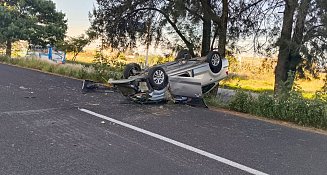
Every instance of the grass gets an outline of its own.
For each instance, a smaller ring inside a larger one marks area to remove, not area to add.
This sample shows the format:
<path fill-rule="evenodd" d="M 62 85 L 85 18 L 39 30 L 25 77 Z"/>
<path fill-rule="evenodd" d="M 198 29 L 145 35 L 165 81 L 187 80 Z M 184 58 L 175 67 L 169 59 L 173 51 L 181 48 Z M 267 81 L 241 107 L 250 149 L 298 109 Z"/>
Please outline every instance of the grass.
<path fill-rule="evenodd" d="M 85 51 L 78 54 L 80 55 L 77 56 L 75 61 L 81 63 L 85 63 L 92 64 L 94 55 L 95 55 L 95 50 L 94 52 L 92 51 Z M 71 61 L 73 56 L 73 54 L 71 53 L 67 53 L 67 55 L 66 56 L 68 61 Z"/>
<path fill-rule="evenodd" d="M 120 69 L 113 67 L 107 66 L 103 66 L 102 70 L 98 70 L 97 68 L 92 65 L 70 64 L 71 63 L 65 64 L 57 64 L 51 61 L 43 59 L 33 58 L 9 58 L 4 56 L 0 56 L 0 62 L 6 63 L 9 64 L 18 65 L 24 67 L 31 68 L 39 70 L 46 72 L 72 77 L 80 79 L 87 79 L 96 81 L 101 82 L 105 82 L 110 78 L 114 79 L 118 79 L 121 78 L 122 74 L 121 69 Z M 99 71 L 101 71 L 101 74 L 99 74 Z"/>
<path fill-rule="evenodd" d="M 281 94 L 277 96 L 267 93 L 260 93 L 258 97 L 255 97 L 245 91 L 237 90 L 236 94 L 229 99 L 224 101 L 218 98 L 210 96 L 206 96 L 205 99 L 206 103 L 210 106 L 223 108 L 235 111 L 241 112 L 272 119 L 285 121 L 294 123 L 303 126 L 308 126 L 317 128 L 327 130 L 327 97 L 326 91 L 324 96 L 317 96 L 311 99 L 304 98 L 299 92 L 293 91 L 288 94 Z"/>
<path fill-rule="evenodd" d="M 276 64 L 274 60 L 253 60 L 248 63 L 244 62 L 241 64 L 231 61 L 230 70 L 230 75 L 227 79 L 220 82 L 221 86 L 237 90 L 235 94 L 229 100 L 217 98 L 213 96 L 206 96 L 205 100 L 208 105 L 216 107 L 225 108 L 230 110 L 237 111 L 263 117 L 268 118 L 291 122 L 303 126 L 309 126 L 322 129 L 327 130 L 327 89 L 322 87 L 326 86 L 327 75 L 322 73 L 317 79 L 310 77 L 307 79 L 299 79 L 297 78 L 295 82 L 296 88 L 289 93 L 283 94 L 273 95 L 274 81 L 274 68 Z M 246 91 L 257 92 L 259 96 L 254 96 Z"/>
<path fill-rule="evenodd" d="M 229 68 L 230 76 L 219 84 L 225 88 L 236 89 L 240 89 L 248 91 L 257 92 L 261 93 L 264 92 L 273 92 L 274 86 L 274 69 L 276 64 L 275 60 L 263 59 L 258 59 L 254 60 L 249 58 L 249 60 L 245 60 L 241 63 L 236 62 L 232 60 Z M 308 79 L 302 79 L 296 78 L 295 84 L 302 90 L 302 95 L 308 98 L 312 98 L 316 91 L 320 90 L 324 85 L 325 81 L 324 82 L 325 73 L 321 73 L 319 77 L 315 79 L 308 74 Z"/>

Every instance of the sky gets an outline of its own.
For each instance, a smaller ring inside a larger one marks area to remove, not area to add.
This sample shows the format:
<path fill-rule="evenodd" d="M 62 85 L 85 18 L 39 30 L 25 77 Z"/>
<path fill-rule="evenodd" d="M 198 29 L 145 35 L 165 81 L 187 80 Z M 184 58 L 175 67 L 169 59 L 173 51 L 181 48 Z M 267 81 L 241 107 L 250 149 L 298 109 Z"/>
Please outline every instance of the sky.
<path fill-rule="evenodd" d="M 90 25 L 88 17 L 89 12 L 93 9 L 93 4 L 96 4 L 95 0 L 52 0 L 56 5 L 57 11 L 60 11 L 66 14 L 66 18 L 68 21 L 68 27 L 67 36 L 74 37 L 74 36 L 78 36 L 82 34 L 87 30 Z"/>

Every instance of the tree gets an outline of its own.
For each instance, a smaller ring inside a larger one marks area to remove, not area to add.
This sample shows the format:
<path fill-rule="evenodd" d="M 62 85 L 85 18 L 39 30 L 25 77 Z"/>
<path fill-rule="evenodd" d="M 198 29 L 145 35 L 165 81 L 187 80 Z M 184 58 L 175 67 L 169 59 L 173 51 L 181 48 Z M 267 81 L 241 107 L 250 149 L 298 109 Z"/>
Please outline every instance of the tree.
<path fill-rule="evenodd" d="M 11 48 L 12 42 L 19 40 L 27 40 L 30 44 L 39 45 L 54 44 L 59 41 L 64 39 L 67 26 L 64 14 L 55 10 L 55 5 L 52 1 L 44 0 L 5 0 L 0 2 L 0 43 L 6 43 L 6 55 L 11 56 Z"/>
<path fill-rule="evenodd" d="M 232 31 L 228 29 L 229 27 L 238 28 L 241 26 L 245 29 L 242 32 L 250 33 L 250 30 L 245 30 L 248 25 L 255 23 L 233 23 L 229 21 L 237 21 L 244 13 L 246 17 L 250 16 L 254 8 L 269 0 L 252 0 L 236 2 L 225 0 L 161 0 L 157 1 L 149 0 L 137 0 L 132 2 L 128 0 L 113 1 L 111 0 L 98 0 L 98 7 L 93 11 L 91 21 L 92 27 L 99 33 L 103 34 L 104 39 L 113 47 L 120 47 L 133 46 L 138 38 L 146 42 L 150 42 L 147 32 L 157 41 L 163 38 L 162 30 L 168 31 L 170 39 L 176 34 L 193 56 L 199 47 L 202 56 L 206 55 L 209 50 L 213 49 L 215 40 L 219 39 L 218 49 L 221 55 L 225 57 L 225 48 L 228 42 L 228 33 L 236 39 L 240 32 L 236 30 Z M 149 26 L 149 21 L 151 21 L 151 26 Z M 237 12 L 237 15 L 232 14 Z M 213 30 L 215 33 L 213 36 Z"/>
<path fill-rule="evenodd" d="M 125 47 L 135 47 L 137 38 L 139 38 L 145 42 L 152 42 L 153 38 L 160 40 L 162 33 L 162 28 L 168 23 L 178 35 L 193 55 L 194 44 L 187 39 L 185 35 L 176 24 L 179 16 L 184 14 L 180 14 L 180 11 L 174 11 L 170 8 L 179 4 L 174 2 L 167 2 L 162 0 L 158 1 L 146 0 L 137 0 L 132 2 L 128 0 L 122 0 L 118 2 L 114 2 L 110 0 L 97 0 L 98 5 L 97 9 L 94 9 L 91 18 L 92 28 L 99 33 L 103 34 L 102 36 L 112 48 Z M 151 37 L 148 36 L 149 33 Z"/>
<path fill-rule="evenodd" d="M 300 4 L 297 0 L 284 0 L 285 6 L 281 34 L 278 43 L 279 49 L 278 60 L 275 72 L 275 93 L 279 92 L 284 89 L 288 91 L 292 87 L 295 76 L 300 67 L 300 63 L 306 62 L 308 64 L 322 60 L 326 60 L 327 40 L 327 30 L 326 16 L 327 6 L 325 1 L 317 0 L 301 0 Z"/>
<path fill-rule="evenodd" d="M 72 52 L 73 54 L 72 61 L 76 61 L 76 59 L 79 53 L 82 52 L 85 47 L 86 46 L 91 43 L 91 41 L 95 38 L 95 34 L 96 35 L 94 31 L 88 30 L 84 36 L 84 34 L 80 36 L 76 37 L 70 37 L 68 40 L 58 43 L 56 47 L 61 50 L 63 50 L 66 52 Z"/>
<path fill-rule="evenodd" d="M 275 77 L 275 90 L 280 89 L 280 85 L 285 83 L 286 81 L 292 84 L 293 80 L 287 81 L 290 77 L 289 72 L 293 74 L 304 68 L 308 68 L 320 61 L 326 60 L 326 1 L 322 0 L 285 0 L 281 1 L 269 0 L 243 0 L 239 1 L 217 0 L 159 0 L 155 1 L 151 0 L 137 0 L 133 1 L 125 0 L 97 0 L 98 6 L 93 12 L 91 20 L 92 28 L 102 35 L 103 39 L 114 48 L 121 47 L 133 47 L 138 39 L 147 43 L 151 43 L 154 38 L 158 41 L 162 40 L 163 36 L 163 30 L 170 32 L 168 38 L 177 35 L 179 40 L 183 42 L 183 46 L 188 48 L 193 56 L 199 49 L 202 56 L 205 55 L 209 50 L 214 48 L 215 43 L 218 39 L 218 52 L 225 57 L 227 44 L 231 49 L 235 49 L 235 43 L 241 38 L 246 38 L 253 37 L 253 45 L 254 51 L 258 52 L 263 50 L 270 54 L 272 53 L 272 49 L 278 47 L 279 51 Z M 258 41 L 265 38 L 263 42 Z M 278 13 L 283 10 L 283 14 Z"/>

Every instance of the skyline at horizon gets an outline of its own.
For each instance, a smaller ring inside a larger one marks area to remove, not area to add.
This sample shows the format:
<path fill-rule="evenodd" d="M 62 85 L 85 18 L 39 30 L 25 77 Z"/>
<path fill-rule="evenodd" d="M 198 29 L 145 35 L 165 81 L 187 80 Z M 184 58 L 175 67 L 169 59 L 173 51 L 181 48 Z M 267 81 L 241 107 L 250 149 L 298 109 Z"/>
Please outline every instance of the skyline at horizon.
<path fill-rule="evenodd" d="M 66 14 L 66 19 L 68 20 L 67 24 L 68 24 L 67 36 L 71 37 L 75 37 L 80 35 L 84 33 L 89 28 L 90 24 L 88 16 L 90 11 L 93 9 L 95 2 L 94 0 L 83 0 L 82 2 L 79 0 L 71 0 L 67 1 L 63 0 L 53 0 L 53 1 L 56 5 L 57 12 L 58 11 L 60 11 Z"/>

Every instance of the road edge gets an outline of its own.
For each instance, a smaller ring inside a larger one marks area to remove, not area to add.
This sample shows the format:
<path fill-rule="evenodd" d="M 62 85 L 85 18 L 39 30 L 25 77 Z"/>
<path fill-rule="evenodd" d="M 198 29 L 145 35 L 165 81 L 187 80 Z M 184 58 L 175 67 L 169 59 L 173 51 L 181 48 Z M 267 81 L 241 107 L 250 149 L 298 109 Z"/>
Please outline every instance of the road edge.
<path fill-rule="evenodd" d="M 208 107 L 210 111 L 227 113 L 228 114 L 238 117 L 239 117 L 252 120 L 256 120 L 272 124 L 282 126 L 293 129 L 296 129 L 302 131 L 314 133 L 323 135 L 327 136 L 327 131 L 322 129 L 312 127 L 308 126 L 303 126 L 290 122 L 275 119 L 271 119 L 254 115 L 250 114 L 233 111 L 227 109 L 214 107 L 212 106 L 210 106 Z"/>

